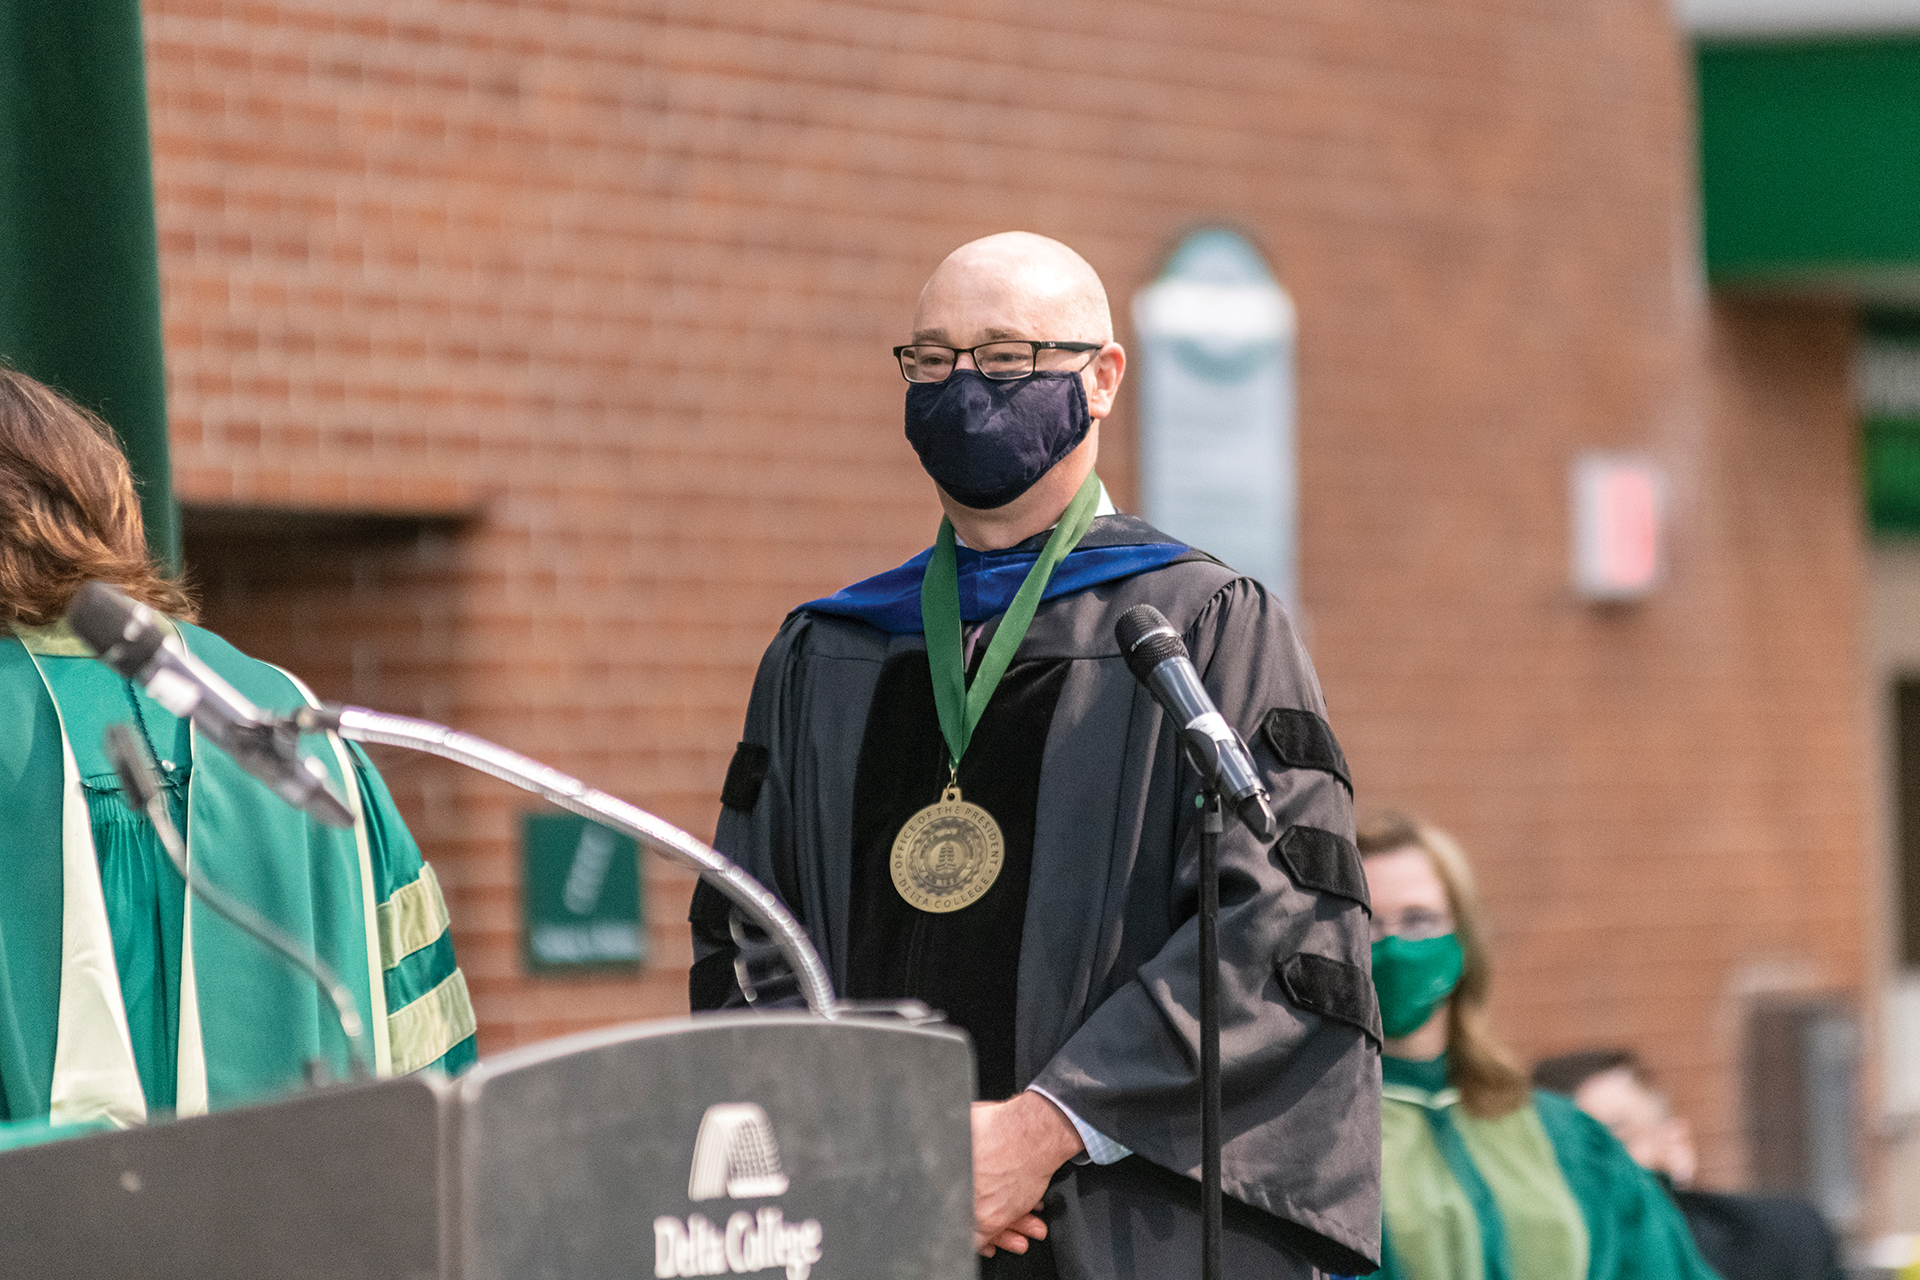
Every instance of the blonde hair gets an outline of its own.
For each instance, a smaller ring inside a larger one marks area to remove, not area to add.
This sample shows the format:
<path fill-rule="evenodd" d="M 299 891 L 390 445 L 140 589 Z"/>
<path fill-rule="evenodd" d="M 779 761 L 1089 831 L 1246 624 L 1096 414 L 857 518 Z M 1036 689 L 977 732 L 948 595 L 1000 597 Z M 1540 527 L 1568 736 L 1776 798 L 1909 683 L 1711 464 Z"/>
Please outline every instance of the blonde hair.
<path fill-rule="evenodd" d="M 139 502 L 129 466 L 106 423 L 33 378 L 0 365 L 0 635 L 17 625 L 46 626 L 63 617 L 75 591 L 88 580 L 102 580 L 175 617 L 191 620 L 195 612 L 188 594 L 149 556 Z"/>
<path fill-rule="evenodd" d="M 1449 1004 L 1447 1057 L 1449 1082 L 1460 1091 L 1463 1106 L 1474 1115 L 1486 1118 L 1502 1116 L 1528 1102 L 1529 1082 L 1511 1054 L 1492 1036 L 1487 1024 L 1486 1005 L 1492 980 L 1481 902 L 1472 872 L 1461 847 L 1449 835 L 1414 815 L 1384 810 L 1360 822 L 1356 839 L 1362 858 L 1415 848 L 1426 856 L 1444 886 L 1464 960 L 1463 971 Z"/>

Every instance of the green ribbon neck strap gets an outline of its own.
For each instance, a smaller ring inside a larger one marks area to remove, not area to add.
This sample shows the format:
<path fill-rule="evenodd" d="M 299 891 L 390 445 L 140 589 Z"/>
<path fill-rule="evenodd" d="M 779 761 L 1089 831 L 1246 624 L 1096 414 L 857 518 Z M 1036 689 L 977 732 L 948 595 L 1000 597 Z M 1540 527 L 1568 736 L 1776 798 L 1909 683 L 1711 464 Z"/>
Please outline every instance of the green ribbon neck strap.
<path fill-rule="evenodd" d="M 1002 618 L 969 688 L 965 672 L 954 531 L 950 521 L 943 518 L 921 588 L 921 612 L 938 718 L 950 755 L 950 768 L 956 771 L 980 718 L 1032 622 L 1054 569 L 1078 544 L 1094 520 L 1102 488 L 1097 476 L 1090 473 L 1057 525 Z"/>

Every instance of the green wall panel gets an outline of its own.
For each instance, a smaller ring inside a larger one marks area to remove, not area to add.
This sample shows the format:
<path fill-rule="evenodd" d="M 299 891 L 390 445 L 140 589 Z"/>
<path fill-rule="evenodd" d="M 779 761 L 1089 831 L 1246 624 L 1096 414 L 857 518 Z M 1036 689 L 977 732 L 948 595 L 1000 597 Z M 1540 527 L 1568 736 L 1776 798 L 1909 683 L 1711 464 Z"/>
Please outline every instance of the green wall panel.
<path fill-rule="evenodd" d="M 1868 417 L 1864 423 L 1864 452 L 1867 510 L 1870 528 L 1878 534 L 1920 535 L 1920 421 Z"/>
<path fill-rule="evenodd" d="M 1793 42 L 1709 43 L 1697 47 L 1705 248 L 1708 270 L 1716 280 L 1830 280 L 1867 294 L 1909 295 L 1920 278 L 1920 36 Z"/>
<path fill-rule="evenodd" d="M 1868 525 L 1875 534 L 1905 537 L 1920 535 L 1920 375 L 1920 312 L 1865 309 L 1859 317 L 1861 344 L 1855 362 L 1856 388 L 1861 400 L 1862 430 L 1862 468 Z"/>

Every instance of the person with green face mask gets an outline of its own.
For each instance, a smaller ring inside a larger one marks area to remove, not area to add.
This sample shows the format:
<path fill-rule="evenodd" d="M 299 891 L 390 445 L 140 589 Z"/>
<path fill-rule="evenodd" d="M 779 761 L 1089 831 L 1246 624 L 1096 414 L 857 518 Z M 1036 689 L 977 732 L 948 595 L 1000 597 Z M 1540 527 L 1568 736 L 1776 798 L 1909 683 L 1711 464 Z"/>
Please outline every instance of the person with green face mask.
<path fill-rule="evenodd" d="M 1372 902 L 1372 964 L 1383 1032 L 1383 1277 L 1407 1280 L 1711 1280 L 1716 1275 L 1698 1254 L 1687 1227 L 1659 1186 L 1606 1129 L 1558 1095 L 1530 1092 L 1525 1077 L 1488 1033 L 1484 1017 L 1490 974 L 1473 877 L 1458 846 L 1442 832 L 1411 816 L 1388 813 L 1361 824 L 1357 838 Z"/>

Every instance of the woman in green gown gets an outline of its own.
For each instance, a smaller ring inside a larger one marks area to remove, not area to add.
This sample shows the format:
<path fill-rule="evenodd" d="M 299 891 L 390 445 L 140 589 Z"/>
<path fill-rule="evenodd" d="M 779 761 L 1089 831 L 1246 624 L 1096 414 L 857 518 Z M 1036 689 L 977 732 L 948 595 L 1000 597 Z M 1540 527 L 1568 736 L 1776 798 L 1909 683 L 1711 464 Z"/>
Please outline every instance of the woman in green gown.
<path fill-rule="evenodd" d="M 1558 1095 L 1530 1091 L 1525 1078 L 1490 1036 L 1484 1016 L 1491 975 L 1477 894 L 1465 856 L 1446 834 L 1407 815 L 1387 814 L 1361 825 L 1358 839 L 1373 909 L 1373 969 L 1385 1038 L 1383 1068 L 1383 1266 L 1378 1274 L 1402 1280 L 1712 1280 L 1714 1273 L 1698 1255 L 1684 1221 L 1660 1186 L 1603 1127 Z"/>
<path fill-rule="evenodd" d="M 304 974 L 192 899 L 150 824 L 124 804 L 102 738 L 109 725 L 127 724 L 150 752 L 194 875 L 242 900 L 331 967 L 351 993 L 365 1028 L 363 1063 L 376 1074 L 462 1067 L 474 1058 L 474 1015 L 448 932 L 444 899 L 378 775 L 360 751 L 329 735 L 306 740 L 356 817 L 350 830 L 320 826 L 287 806 L 210 742 L 95 659 L 62 620 L 74 592 L 90 579 L 110 583 L 169 617 L 171 637 L 263 709 L 286 712 L 311 700 L 298 681 L 193 625 L 190 598 L 150 560 L 131 474 L 107 427 L 45 386 L 0 366 L 0 857 L 7 879 L 0 901 L 0 1147 L 241 1104 L 296 1089 L 314 1068 L 339 1078 L 352 1067 L 336 1011 Z"/>

